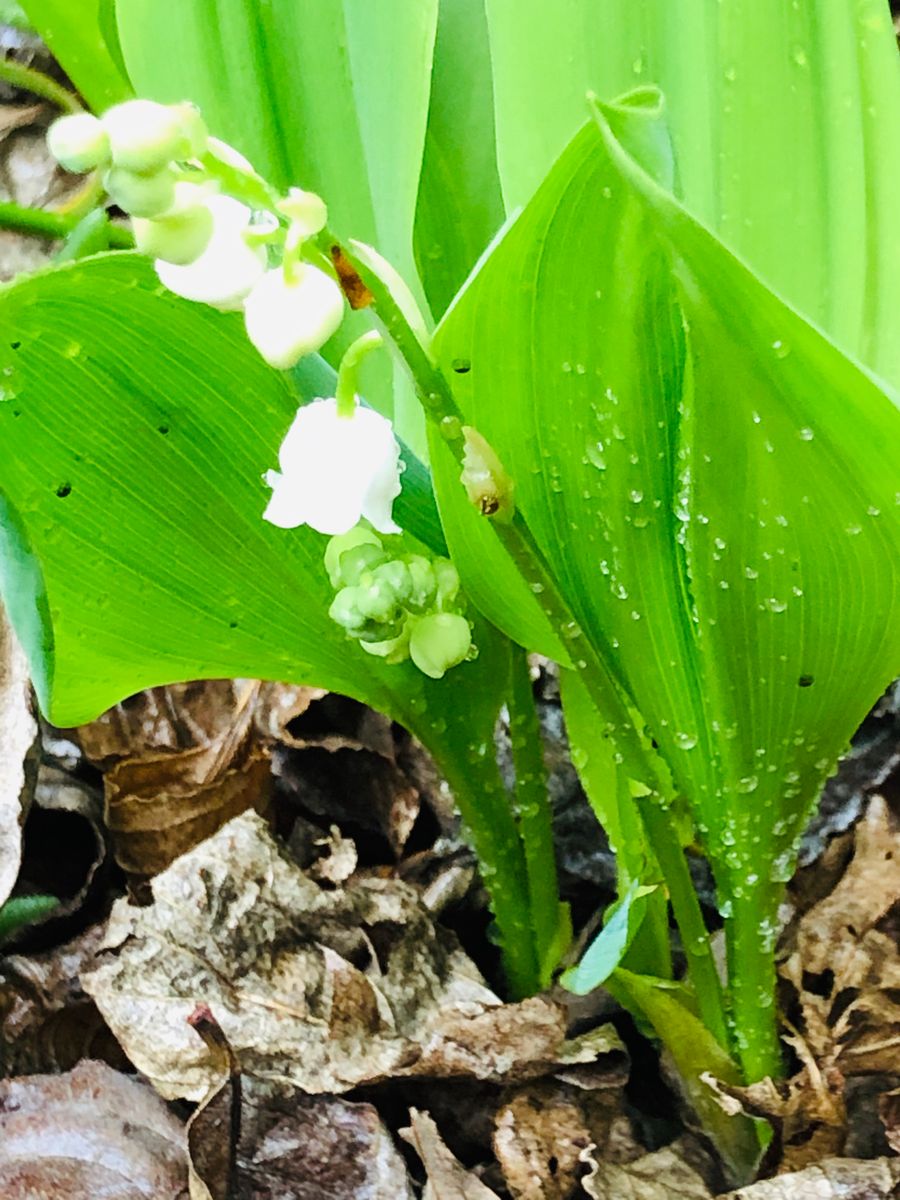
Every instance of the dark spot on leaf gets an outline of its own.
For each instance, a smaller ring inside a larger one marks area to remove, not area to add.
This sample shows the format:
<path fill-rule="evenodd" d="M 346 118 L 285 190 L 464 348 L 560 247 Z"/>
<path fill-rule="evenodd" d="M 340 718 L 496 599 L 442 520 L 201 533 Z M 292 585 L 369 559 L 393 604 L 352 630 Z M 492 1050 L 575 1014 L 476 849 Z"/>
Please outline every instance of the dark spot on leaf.
<path fill-rule="evenodd" d="M 239 622 L 236 620 L 232 620 L 229 624 L 229 628 L 233 630 L 239 628 Z"/>
<path fill-rule="evenodd" d="M 12 414 L 14 418 L 17 418 L 22 415 L 20 410 L 13 410 L 13 414 Z"/>
<path fill-rule="evenodd" d="M 17 340 L 10 343 L 10 348 L 15 351 L 21 347 L 21 341 Z"/>
<path fill-rule="evenodd" d="M 805 674 L 798 677 L 798 686 L 802 688 L 807 688 L 813 685 L 814 681 L 814 677 L 811 675 Z"/>
<path fill-rule="evenodd" d="M 72 488 L 71 484 L 67 483 L 63 483 L 57 487 L 56 492 L 57 497 L 62 498 L 66 498 L 71 494 Z"/>
<path fill-rule="evenodd" d="M 164 425 L 160 425 L 157 430 L 159 434 L 164 435 L 168 435 L 170 431 L 168 426 Z"/>
<path fill-rule="evenodd" d="M 341 246 L 333 245 L 330 249 L 331 259 L 337 273 L 339 282 L 351 308 L 357 310 L 370 306 L 374 301 L 374 295 L 368 288 L 344 252 Z"/>
<path fill-rule="evenodd" d="M 467 359 L 457 358 L 452 361 L 451 365 L 453 371 L 459 374 L 467 374 L 471 369 L 471 362 Z"/>

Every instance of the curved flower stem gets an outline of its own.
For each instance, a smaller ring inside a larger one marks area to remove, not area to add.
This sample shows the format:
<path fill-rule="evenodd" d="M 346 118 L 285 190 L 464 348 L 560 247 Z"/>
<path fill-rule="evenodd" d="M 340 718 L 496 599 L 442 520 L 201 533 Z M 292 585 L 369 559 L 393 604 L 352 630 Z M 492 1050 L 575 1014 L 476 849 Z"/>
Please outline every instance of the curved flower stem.
<path fill-rule="evenodd" d="M 626 767 L 637 780 L 653 772 L 652 789 L 660 799 L 647 804 L 644 810 L 652 843 L 658 850 L 668 883 L 675 916 L 690 948 L 689 966 L 703 1020 L 723 1047 L 729 1045 L 724 998 L 710 943 L 667 801 L 671 799 L 671 785 L 655 755 L 649 751 L 646 737 L 636 729 L 612 666 L 613 655 L 602 655 L 583 634 L 577 617 L 560 591 L 556 579 L 520 511 L 508 521 L 490 524 L 526 582 L 539 594 L 546 613 L 564 638 L 578 648 L 572 659 L 599 712 L 609 719 Z M 462 466 L 465 447 L 464 419 L 447 382 L 431 356 L 430 348 L 417 336 L 401 308 L 380 276 L 325 228 L 319 236 L 317 245 L 333 259 L 348 263 L 372 299 L 373 312 L 404 361 L 429 419 L 436 423 L 455 458 Z"/>
<path fill-rule="evenodd" d="M 73 231 L 78 223 L 76 219 L 51 211 L 36 209 L 23 206 L 11 201 L 0 201 L 0 227 L 50 239 L 64 238 Z M 112 224 L 110 228 L 109 235 L 110 246 L 115 249 L 126 249 L 133 248 L 133 237 L 129 230 Z"/>
<path fill-rule="evenodd" d="M 12 60 L 0 60 L 0 81 L 20 90 L 27 91 L 54 104 L 68 113 L 78 113 L 85 110 L 75 95 L 43 72 Z"/>

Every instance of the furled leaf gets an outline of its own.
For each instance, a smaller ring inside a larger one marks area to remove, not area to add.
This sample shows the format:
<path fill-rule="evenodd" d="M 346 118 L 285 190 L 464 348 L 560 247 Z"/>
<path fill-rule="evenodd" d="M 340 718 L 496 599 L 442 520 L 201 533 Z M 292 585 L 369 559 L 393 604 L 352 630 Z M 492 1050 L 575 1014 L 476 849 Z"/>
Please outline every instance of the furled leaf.
<path fill-rule="evenodd" d="M 792 843 L 826 773 L 900 661 L 900 623 L 895 619 L 900 515 L 896 500 L 896 445 L 900 422 L 894 395 L 767 289 L 628 155 L 612 128 L 645 152 L 657 114 L 652 92 L 598 113 L 600 135 L 590 127 L 575 138 L 525 211 L 477 272 L 439 330 L 438 348 L 445 366 L 461 358 L 472 364 L 455 389 L 466 416 L 497 450 L 517 484 L 517 504 L 549 561 L 578 626 L 617 681 L 624 704 L 645 720 L 683 793 L 692 799 L 724 900 L 774 896 L 790 868 Z M 445 453 L 435 450 L 435 465 L 448 539 L 467 579 L 484 578 L 502 562 L 485 524 L 466 505 Z M 497 624 L 524 640 L 534 629 L 501 590 L 472 592 Z M 758 874 L 757 863 L 775 862 L 771 877 Z"/>
<path fill-rule="evenodd" d="M 496 102 L 498 162 L 508 207 L 526 202 L 581 123 L 588 90 L 608 98 L 643 83 L 657 84 L 666 95 L 682 197 L 687 208 L 749 262 L 772 286 L 833 335 L 836 342 L 896 384 L 900 381 L 900 345 L 893 328 L 900 297 L 900 244 L 894 233 L 893 206 L 900 180 L 900 74 L 888 0 L 811 0 L 793 6 L 777 0 L 711 5 L 704 0 L 613 0 L 599 8 L 595 0 L 564 0 L 550 7 L 541 0 L 487 0 Z"/>
<path fill-rule="evenodd" d="M 28 925 L 52 912 L 60 904 L 56 897 L 45 895 L 30 895 L 11 898 L 0 906 L 0 944 L 6 941 Z"/>
<path fill-rule="evenodd" d="M 576 967 L 571 968 L 562 975 L 560 984 L 575 995 L 586 995 L 605 982 L 622 961 L 636 935 L 647 910 L 647 899 L 656 889 L 634 883 L 616 902 L 606 916 L 603 928 L 591 943 Z"/>
<path fill-rule="evenodd" d="M 46 43 L 56 59 L 91 106 L 100 111 L 129 97 L 131 93 L 127 78 L 120 70 L 104 36 L 102 13 L 104 0 L 20 0 L 21 6 L 32 25 Z"/>

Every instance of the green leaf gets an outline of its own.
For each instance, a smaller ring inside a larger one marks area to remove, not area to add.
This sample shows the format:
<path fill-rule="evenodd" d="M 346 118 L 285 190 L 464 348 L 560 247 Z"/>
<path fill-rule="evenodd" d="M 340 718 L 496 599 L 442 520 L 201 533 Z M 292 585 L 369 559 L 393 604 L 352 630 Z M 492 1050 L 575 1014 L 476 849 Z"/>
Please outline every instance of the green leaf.
<path fill-rule="evenodd" d="M 415 224 L 415 248 L 419 272 L 433 313 L 438 316 L 444 312 L 476 262 L 502 224 L 505 216 L 496 162 L 491 65 L 483 0 L 442 0 L 434 56 L 427 132 Z"/>
<path fill-rule="evenodd" d="M 425 134 L 438 1 L 358 0 L 299 5 L 290 0 L 116 0 L 122 51 L 139 94 L 165 101 L 192 99 L 200 106 L 211 131 L 240 149 L 276 187 L 300 186 L 320 193 L 328 203 L 330 224 L 342 238 L 352 237 L 375 246 L 418 292 L 412 237 Z M 380 386 L 369 395 L 377 409 L 394 416 L 401 433 L 421 458 L 424 451 L 424 420 L 404 376 L 383 370 Z M 362 317 L 346 322 L 337 351 L 367 326 Z"/>
<path fill-rule="evenodd" d="M 610 0 L 600 9 L 595 0 L 562 0 L 550 7 L 541 0 L 487 0 L 496 100 L 498 158 L 506 203 L 511 208 L 527 201 L 583 120 L 585 93 L 614 96 L 640 83 L 656 83 L 666 96 L 682 197 L 687 208 L 749 262 L 770 284 L 856 356 L 896 384 L 900 382 L 900 344 L 892 328 L 900 299 L 900 243 L 895 235 L 893 211 L 900 180 L 900 81 L 896 43 L 888 0 L 813 0 L 790 6 L 779 0 L 713 6 L 702 0 Z"/>
<path fill-rule="evenodd" d="M 266 367 L 244 336 L 241 319 L 181 300 L 160 288 L 150 265 L 138 256 L 123 254 L 89 259 L 24 279 L 0 292 L 4 336 L 0 346 L 0 440 L 16 449 L 0 466 L 0 590 L 29 659 L 42 708 L 56 724 L 77 725 L 142 687 L 191 678 L 245 676 L 316 684 L 354 697 L 401 721 L 428 746 L 455 793 L 491 890 L 512 988 L 520 993 L 535 987 L 538 973 L 522 848 L 511 807 L 489 748 L 511 671 L 508 645 L 481 621 L 475 627 L 479 657 L 433 682 L 408 663 L 391 667 L 345 639 L 326 614 L 333 595 L 322 562 L 325 539 L 307 528 L 286 532 L 261 520 L 268 493 L 260 475 L 272 463 L 298 403 L 290 379 Z"/>
<path fill-rule="evenodd" d="M 31 24 L 44 40 L 55 58 L 92 108 L 100 112 L 132 95 L 127 76 L 121 73 L 104 37 L 101 12 L 102 0 L 21 0 L 21 4 Z"/>
<path fill-rule="evenodd" d="M 753 1170 L 760 1156 L 760 1142 L 752 1121 L 742 1115 L 732 1116 L 724 1112 L 714 1091 L 703 1079 L 704 1074 L 728 1084 L 739 1085 L 742 1081 L 733 1063 L 693 1012 L 681 986 L 618 968 L 608 986 L 616 998 L 629 1009 L 640 1012 L 669 1052 L 689 1102 L 704 1129 L 712 1135 L 717 1150 L 724 1160 L 734 1183 L 744 1183 L 753 1177 Z"/>
<path fill-rule="evenodd" d="M 31 26 L 18 0 L 0 0 L 0 23 L 24 30 L 29 30 Z"/>
<path fill-rule="evenodd" d="M 29 895 L 10 899 L 0 906 L 0 945 L 9 940 L 24 928 L 50 913 L 59 905 L 60 901 L 55 897 L 47 895 Z"/>
<path fill-rule="evenodd" d="M 620 964 L 633 941 L 644 919 L 647 909 L 647 898 L 656 891 L 655 887 L 643 887 L 635 881 L 610 909 L 606 915 L 604 926 L 585 952 L 577 966 L 567 970 L 560 978 L 561 985 L 575 995 L 586 995 L 604 983 Z"/>
<path fill-rule="evenodd" d="M 516 482 L 517 505 L 549 563 L 583 636 L 607 667 L 619 691 L 601 735 L 628 734 L 628 712 L 645 726 L 688 798 L 716 875 L 726 915 L 743 909 L 742 937 L 755 940 L 761 963 L 767 954 L 781 885 L 792 869 L 792 847 L 823 781 L 863 716 L 900 665 L 900 509 L 895 495 L 899 414 L 894 394 L 767 288 L 706 229 L 692 219 L 622 148 L 605 116 L 612 111 L 618 128 L 654 119 L 645 95 L 599 115 L 601 129 L 586 128 L 565 152 L 534 199 L 484 263 L 445 318 L 436 341 L 448 372 L 456 359 L 471 366 L 454 388 L 466 418 L 490 441 Z M 474 582 L 502 577 L 508 562 L 470 508 L 445 458 L 433 454 L 438 495 L 449 543 L 475 600 L 517 641 L 534 636 L 520 598 Z M 741 1002 L 760 1012 L 771 980 L 765 973 L 743 992 Z"/>

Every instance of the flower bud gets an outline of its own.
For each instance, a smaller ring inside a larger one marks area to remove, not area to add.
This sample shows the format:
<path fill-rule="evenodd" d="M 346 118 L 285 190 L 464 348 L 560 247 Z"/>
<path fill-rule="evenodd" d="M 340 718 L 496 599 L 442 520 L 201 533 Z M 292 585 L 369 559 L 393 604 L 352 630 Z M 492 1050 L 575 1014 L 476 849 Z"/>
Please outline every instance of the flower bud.
<path fill-rule="evenodd" d="M 390 623 L 399 619 L 404 601 L 409 591 L 409 574 L 402 562 L 387 562 L 364 574 L 359 585 L 360 596 L 358 600 L 359 611 L 368 619 L 380 623 Z"/>
<path fill-rule="evenodd" d="M 161 282 L 170 290 L 186 299 L 207 304 L 224 311 L 239 311 L 247 294 L 266 271 L 266 252 L 263 246 L 250 247 L 244 236 L 250 226 L 252 212 L 250 208 L 229 196 L 213 194 L 204 202 L 213 218 L 212 235 L 205 249 L 196 260 L 185 266 L 157 260 L 156 269 Z"/>
<path fill-rule="evenodd" d="M 190 138 L 186 135 L 184 114 L 175 106 L 169 106 L 145 99 L 135 99 L 117 105 L 107 111 L 101 119 L 108 136 L 114 166 L 138 173 L 155 173 L 176 159 L 190 157 Z"/>
<path fill-rule="evenodd" d="M 158 219 L 135 218 L 132 223 L 137 249 L 151 257 L 173 264 L 186 265 L 195 262 L 207 247 L 212 236 L 214 224 L 212 213 L 205 202 L 206 194 L 204 189 L 189 183 L 176 183 L 174 208 Z"/>
<path fill-rule="evenodd" d="M 52 156 L 67 170 L 74 173 L 83 173 L 104 165 L 109 161 L 110 149 L 108 135 L 99 119 L 87 113 L 76 113 L 59 118 L 50 127 L 47 134 L 47 145 Z"/>
<path fill-rule="evenodd" d="M 410 637 L 410 655 L 417 668 L 432 679 L 441 679 L 446 671 L 462 662 L 469 653 L 472 643 L 470 626 L 467 620 L 458 614 L 440 613 L 424 617 L 415 624 Z"/>
<path fill-rule="evenodd" d="M 362 594 L 362 588 L 355 586 L 342 588 L 336 595 L 329 609 L 329 617 L 353 636 L 358 636 L 360 631 L 365 627 L 367 619 L 360 610 L 359 604 Z"/>
<path fill-rule="evenodd" d="M 293 234 L 300 239 L 312 237 L 323 229 L 327 220 L 327 208 L 321 197 L 314 193 L 295 188 L 291 188 L 287 197 L 278 204 L 278 210 L 290 220 Z"/>
<path fill-rule="evenodd" d="M 139 174 L 114 165 L 104 176 L 104 184 L 109 195 L 117 205 L 132 216 L 148 218 L 161 216 L 172 207 L 175 197 L 175 179 L 171 169 L 166 168 L 153 174 Z"/>
<path fill-rule="evenodd" d="M 461 584 L 457 569 L 449 559 L 440 558 L 435 560 L 433 565 L 437 583 L 437 603 L 440 610 L 445 611 L 455 603 L 459 594 Z"/>
<path fill-rule="evenodd" d="M 405 559 L 410 577 L 410 590 L 407 601 L 407 608 L 414 613 L 424 613 L 431 608 L 435 600 L 437 589 L 437 579 L 434 568 L 427 558 L 420 555 L 410 555 Z"/>
<path fill-rule="evenodd" d="M 404 623 L 401 631 L 397 636 L 381 641 L 375 642 L 363 640 L 358 641 L 361 648 L 371 655 L 383 658 L 387 664 L 394 665 L 407 660 L 409 656 L 410 630 L 411 622 L 407 619 Z"/>
<path fill-rule="evenodd" d="M 289 279 L 281 267 L 266 272 L 247 297 L 245 303 L 245 320 L 248 337 L 269 365 L 280 369 L 288 369 L 296 365 L 300 358 L 319 349 L 335 332 L 344 317 L 344 296 L 335 280 L 317 267 L 302 263 L 296 266 L 294 277 Z"/>
<path fill-rule="evenodd" d="M 470 501 L 482 515 L 492 517 L 503 522 L 511 521 L 515 511 L 513 481 L 506 472 L 492 447 L 476 429 L 470 426 L 463 426 L 462 431 L 465 440 L 462 472 L 460 477 Z"/>
<path fill-rule="evenodd" d="M 184 102 L 173 107 L 178 114 L 183 142 L 183 158 L 198 158 L 206 152 L 209 138 L 207 126 L 198 108 L 190 102 Z"/>
<path fill-rule="evenodd" d="M 381 546 L 375 546 L 368 544 L 351 548 L 341 556 L 341 572 L 344 584 L 353 585 L 360 583 L 364 574 L 386 561 L 387 555 Z"/>
<path fill-rule="evenodd" d="M 337 589 L 356 580 L 350 580 L 344 576 L 342 565 L 343 556 L 358 547 L 368 546 L 381 550 L 381 541 L 374 532 L 362 525 L 358 525 L 346 533 L 331 538 L 327 544 L 324 555 L 324 563 L 332 586 Z"/>

